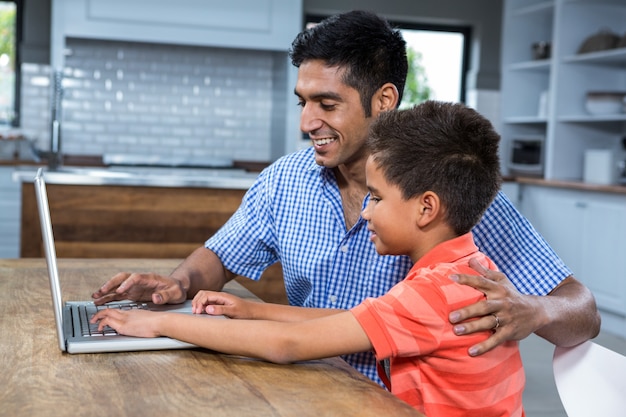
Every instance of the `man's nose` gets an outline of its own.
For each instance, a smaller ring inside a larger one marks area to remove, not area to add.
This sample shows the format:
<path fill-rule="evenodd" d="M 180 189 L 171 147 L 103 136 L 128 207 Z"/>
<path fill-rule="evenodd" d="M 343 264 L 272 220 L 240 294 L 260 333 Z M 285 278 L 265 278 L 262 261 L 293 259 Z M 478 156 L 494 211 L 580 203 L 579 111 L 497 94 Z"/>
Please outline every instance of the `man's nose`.
<path fill-rule="evenodd" d="M 300 120 L 300 127 L 301 131 L 305 133 L 309 133 L 314 131 L 322 127 L 323 123 L 313 106 L 305 104 L 302 108 Z"/>

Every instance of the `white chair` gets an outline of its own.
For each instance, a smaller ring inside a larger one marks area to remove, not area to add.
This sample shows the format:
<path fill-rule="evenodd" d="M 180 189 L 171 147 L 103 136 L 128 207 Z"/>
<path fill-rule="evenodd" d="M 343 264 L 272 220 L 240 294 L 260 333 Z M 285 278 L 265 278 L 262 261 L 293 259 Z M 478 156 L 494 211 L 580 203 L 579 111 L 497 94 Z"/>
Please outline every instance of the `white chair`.
<path fill-rule="evenodd" d="M 587 417 L 591 416 L 612 417 L 626 417 L 626 357 L 618 353 L 590 341 L 569 348 L 555 347 L 553 359 L 553 371 L 557 389 L 563 405 L 568 417 Z"/>

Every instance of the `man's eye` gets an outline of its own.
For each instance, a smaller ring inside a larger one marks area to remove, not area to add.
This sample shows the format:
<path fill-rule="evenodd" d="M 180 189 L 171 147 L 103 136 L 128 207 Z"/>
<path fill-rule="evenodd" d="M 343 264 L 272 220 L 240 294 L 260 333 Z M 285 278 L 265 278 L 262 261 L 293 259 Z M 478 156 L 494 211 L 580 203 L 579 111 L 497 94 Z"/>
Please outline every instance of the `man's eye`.
<path fill-rule="evenodd" d="M 370 199 L 370 201 L 375 202 L 376 202 L 376 203 L 380 201 L 381 199 L 378 197 L 371 196 Z"/>
<path fill-rule="evenodd" d="M 298 101 L 297 103 L 297 107 L 298 106 L 302 108 L 305 106 L 305 102 L 303 101 Z"/>
<path fill-rule="evenodd" d="M 334 103 L 332 104 L 320 103 L 320 106 L 322 109 L 327 111 L 332 110 L 335 108 L 335 104 Z"/>

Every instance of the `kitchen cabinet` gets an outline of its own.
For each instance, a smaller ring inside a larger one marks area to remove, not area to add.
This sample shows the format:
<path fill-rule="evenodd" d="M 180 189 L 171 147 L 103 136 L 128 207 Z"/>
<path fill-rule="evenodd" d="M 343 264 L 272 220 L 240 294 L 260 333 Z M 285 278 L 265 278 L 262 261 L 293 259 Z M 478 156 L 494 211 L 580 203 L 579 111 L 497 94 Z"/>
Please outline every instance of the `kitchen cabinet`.
<path fill-rule="evenodd" d="M 626 256 L 626 195 L 587 191 L 581 191 L 522 184 L 521 210 L 524 214 L 551 245 L 579 279 L 593 292 L 602 315 L 602 328 L 626 338 Z"/>
<path fill-rule="evenodd" d="M 52 60 L 54 69 L 63 67 L 64 38 L 70 37 L 156 43 L 286 51 L 296 34 L 301 31 L 302 11 L 302 0 L 232 0 L 226 1 L 208 0 L 52 0 Z"/>
<path fill-rule="evenodd" d="M 621 138 L 625 134 L 626 114 L 592 115 L 585 110 L 585 98 L 588 91 L 626 91 L 626 77 L 623 69 L 626 64 L 626 48 L 622 48 L 578 54 L 579 47 L 588 37 L 602 30 L 609 30 L 620 35 L 626 34 L 626 2 L 618 0 L 505 0 L 503 23 L 502 58 L 502 83 L 501 87 L 502 113 L 503 160 L 507 162 L 512 140 L 522 138 L 540 138 L 543 142 L 543 175 L 545 179 L 581 181 L 583 174 L 584 151 L 588 149 L 608 149 L 621 153 Z M 538 42 L 549 42 L 551 47 L 550 57 L 534 60 L 532 45 Z"/>

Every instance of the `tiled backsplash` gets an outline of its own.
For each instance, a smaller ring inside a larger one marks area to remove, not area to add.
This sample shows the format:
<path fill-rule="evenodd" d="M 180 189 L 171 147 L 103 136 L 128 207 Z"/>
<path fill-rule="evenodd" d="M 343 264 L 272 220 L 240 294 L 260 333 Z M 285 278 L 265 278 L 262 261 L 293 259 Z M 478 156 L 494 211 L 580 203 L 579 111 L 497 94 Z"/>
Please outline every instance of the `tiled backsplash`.
<path fill-rule="evenodd" d="M 96 40 L 68 39 L 68 53 L 64 70 L 62 120 L 62 151 L 74 155 L 96 155 L 111 153 L 201 156 L 253 161 L 269 161 L 274 124 L 284 113 L 286 87 L 275 78 L 287 55 L 273 52 L 102 41 Z M 50 127 L 50 67 L 25 63 L 22 67 L 21 123 L 23 132 L 37 141 L 38 148 L 49 149 Z"/>

